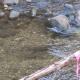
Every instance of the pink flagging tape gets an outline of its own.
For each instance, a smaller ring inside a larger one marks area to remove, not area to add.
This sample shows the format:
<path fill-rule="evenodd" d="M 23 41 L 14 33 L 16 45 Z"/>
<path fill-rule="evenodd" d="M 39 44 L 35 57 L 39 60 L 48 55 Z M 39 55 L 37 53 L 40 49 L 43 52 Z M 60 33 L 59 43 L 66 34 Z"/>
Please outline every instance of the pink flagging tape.
<path fill-rule="evenodd" d="M 74 54 L 76 59 L 77 66 L 76 67 L 76 72 L 77 78 L 79 78 L 80 72 L 80 52 Z"/>

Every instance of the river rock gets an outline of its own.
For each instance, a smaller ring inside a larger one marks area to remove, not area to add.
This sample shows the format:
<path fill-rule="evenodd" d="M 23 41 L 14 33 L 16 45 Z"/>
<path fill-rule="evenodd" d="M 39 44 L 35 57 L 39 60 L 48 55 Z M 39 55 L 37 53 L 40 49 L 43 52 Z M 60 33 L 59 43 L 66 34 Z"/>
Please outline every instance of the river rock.
<path fill-rule="evenodd" d="M 2 3 L 7 4 L 15 4 L 19 3 L 19 0 L 4 0 L 4 2 Z"/>
<path fill-rule="evenodd" d="M 32 10 L 32 15 L 33 17 L 36 16 L 37 12 L 37 10 L 35 6 Z"/>
<path fill-rule="evenodd" d="M 25 0 L 28 2 L 32 2 L 32 0 Z"/>
<path fill-rule="evenodd" d="M 63 15 L 59 15 L 57 16 L 49 19 L 49 20 L 51 24 L 51 28 L 47 28 L 52 32 L 55 32 L 59 34 L 61 34 L 65 36 L 67 36 L 71 35 L 71 30 L 68 30 L 71 28 L 71 24 L 70 26 L 69 21 L 67 17 Z"/>
<path fill-rule="evenodd" d="M 63 30 L 65 30 L 69 28 L 70 26 L 69 21 L 67 17 L 63 15 L 59 15 L 55 17 L 49 19 L 53 27 L 57 27 Z"/>
<path fill-rule="evenodd" d="M 37 2 L 36 7 L 39 9 L 45 9 L 48 5 L 49 3 L 45 1 L 40 1 L 42 2 Z"/>
<path fill-rule="evenodd" d="M 76 14 L 76 17 L 75 21 L 76 21 L 78 26 L 80 26 L 80 10 L 78 10 Z"/>
<path fill-rule="evenodd" d="M 2 17 L 6 14 L 4 12 L 0 10 L 0 17 Z"/>
<path fill-rule="evenodd" d="M 69 4 L 65 4 L 64 7 L 64 15 L 70 15 L 75 13 L 75 11 L 73 5 Z"/>
<path fill-rule="evenodd" d="M 20 12 L 13 10 L 10 12 L 9 18 L 12 19 L 19 17 L 20 13 Z"/>

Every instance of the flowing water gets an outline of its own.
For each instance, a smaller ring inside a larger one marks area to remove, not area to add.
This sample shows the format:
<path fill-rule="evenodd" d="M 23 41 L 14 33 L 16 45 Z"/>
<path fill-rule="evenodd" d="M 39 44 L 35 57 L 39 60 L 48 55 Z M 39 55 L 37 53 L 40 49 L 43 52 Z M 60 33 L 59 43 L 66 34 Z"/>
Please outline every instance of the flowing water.
<path fill-rule="evenodd" d="M 51 48 L 50 46 L 48 51 L 51 55 L 59 57 L 62 59 L 67 57 L 77 51 L 80 50 L 80 33 L 78 33 L 75 37 L 75 34 L 74 34 L 70 37 L 65 37 L 67 38 L 62 37 L 61 39 L 61 37 L 57 37 L 51 44 Z M 76 56 L 76 61 L 75 65 L 73 65 L 67 68 L 67 70 L 63 69 L 62 69 L 57 72 L 53 73 L 52 74 L 42 78 L 39 80 L 80 80 L 80 55 Z M 73 3 L 74 6 L 75 4 L 75 9 L 78 9 L 79 11 L 80 6 L 79 8 L 80 5 L 78 1 L 77 0 L 75 1 L 73 0 L 68 3 Z M 63 8 L 61 8 L 58 6 L 57 6 L 59 10 L 61 9 Z"/>
<path fill-rule="evenodd" d="M 37 19 L 24 16 L 22 16 L 17 19 L 10 20 L 9 18 L 6 18 L 7 15 L 5 17 L 0 19 L 0 80 L 17 80 L 23 77 L 24 76 L 28 75 L 32 73 L 37 70 L 41 69 L 46 66 L 51 64 L 70 55 L 79 50 L 80 50 L 80 34 L 74 34 L 69 37 L 65 37 L 58 35 L 60 34 L 51 33 L 49 32 L 44 24 L 44 22 L 46 21 Z M 76 69 L 76 62 L 74 65 L 72 61 L 68 66 L 60 70 L 56 71 L 54 71 L 56 72 L 48 75 L 40 79 L 43 80 L 77 80 Z M 53 6 L 54 8 L 53 7 L 54 14 L 62 12 L 61 9 L 62 11 L 64 4 L 62 3 L 69 3 L 78 4 L 79 6 L 79 0 L 55 0 L 55 2 Z M 77 70 L 77 74 L 79 69 L 79 67 Z M 20 8 L 23 9 L 24 6 Z M 60 3 L 58 2 L 61 1 Z"/>

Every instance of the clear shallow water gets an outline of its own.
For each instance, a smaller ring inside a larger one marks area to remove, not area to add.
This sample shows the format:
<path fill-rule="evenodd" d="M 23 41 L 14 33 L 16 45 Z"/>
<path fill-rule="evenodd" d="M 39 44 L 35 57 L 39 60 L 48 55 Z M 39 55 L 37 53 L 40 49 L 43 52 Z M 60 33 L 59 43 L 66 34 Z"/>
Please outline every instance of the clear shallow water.
<path fill-rule="evenodd" d="M 55 39 L 52 43 L 52 45 L 53 46 L 49 47 L 48 51 L 50 54 L 51 55 L 59 57 L 63 59 L 63 58 L 67 57 L 77 51 L 80 50 L 80 34 L 77 35 L 79 36 L 75 36 L 75 34 L 73 34 L 73 36 L 65 38 L 61 37 L 63 38 L 60 37 L 59 39 L 59 37 Z M 72 65 L 69 67 L 65 69 L 62 69 L 58 71 L 53 72 L 55 73 L 49 74 L 49 75 L 42 78 L 39 80 L 80 80 L 77 78 L 76 71 L 76 64 Z M 76 9 L 80 9 L 79 8 L 79 6 L 80 4 L 76 5 L 78 6 L 78 8 L 76 6 Z M 75 31 L 79 32 L 80 30 L 78 29 Z M 74 3 L 76 3 L 75 1 Z"/>
<path fill-rule="evenodd" d="M 7 61 L 11 61 L 12 62 L 8 64 L 11 64 L 10 69 L 9 67 L 9 72 L 11 73 L 8 74 L 6 70 L 6 63 L 4 66 L 4 62 L 3 64 L 1 67 L 5 66 L 4 67 L 5 67 L 4 71 L 6 71 L 6 74 L 9 75 L 10 75 L 8 78 L 10 78 L 10 79 L 11 80 L 12 78 L 16 76 L 13 76 L 14 74 L 10 72 L 11 71 L 13 70 L 14 72 L 19 69 L 21 69 L 21 73 L 22 73 L 20 76 L 24 75 L 22 76 L 26 75 L 26 73 L 30 73 L 25 71 L 27 70 L 30 68 L 31 69 L 31 67 L 30 67 L 31 63 L 29 62 L 25 62 L 27 61 L 28 61 L 27 57 L 28 57 L 28 55 L 27 56 L 26 51 L 28 54 L 28 52 L 26 49 L 28 48 L 25 47 L 21 48 L 20 49 L 19 46 L 22 47 L 25 43 L 25 46 L 29 44 L 26 44 L 31 40 L 27 41 L 28 40 L 29 36 L 27 37 L 28 36 L 24 34 L 26 33 L 27 35 L 32 28 L 33 30 L 33 26 L 32 25 L 31 29 L 29 25 L 30 30 L 29 28 L 29 30 L 25 31 L 23 31 L 23 34 L 18 37 L 22 37 L 20 36 L 24 37 L 24 35 L 27 39 L 26 39 L 22 41 L 22 39 L 21 39 L 19 43 L 17 42 L 19 41 L 15 42 L 16 43 L 18 44 L 15 44 L 14 45 L 14 41 L 12 37 L 11 41 L 10 43 L 8 39 L 6 43 L 6 40 L 5 43 L 3 42 L 4 44 L 7 43 L 5 44 L 10 45 L 10 47 L 5 45 L 4 46 L 6 49 L 7 50 L 9 58 L 8 58 L 9 60 Z M 55 53 L 56 54 L 52 54 L 50 55 L 54 55 L 53 56 L 57 54 L 59 58 L 60 57 L 64 58 L 64 55 L 66 58 L 66 53 L 70 55 L 70 54 L 74 54 L 72 53 L 80 49 L 80 40 L 79 36 L 77 37 L 74 36 L 73 38 L 65 38 L 63 39 L 59 37 L 57 38 L 53 38 L 53 40 L 52 44 L 55 44 L 49 48 L 53 50 L 51 51 Z M 77 80 L 74 66 L 72 67 L 70 67 L 66 69 L 62 69 L 54 73 L 50 74 L 47 76 L 41 79 L 42 80 Z M 33 50 L 29 49 L 29 52 L 30 53 L 31 50 L 32 55 L 31 53 L 30 55 L 29 53 L 29 57 L 29 61 L 31 56 L 31 59 L 36 55 L 36 58 L 39 58 L 38 56 L 40 55 L 40 56 L 42 55 L 43 57 L 43 53 L 45 51 L 45 49 L 43 50 L 40 46 L 38 50 L 36 46 L 35 50 Z M 14 55 L 19 55 L 19 57 L 15 59 L 18 59 L 20 59 L 20 63 L 19 65 L 17 64 L 19 63 L 18 60 L 16 64 L 16 60 L 14 62 L 15 65 L 12 65 L 13 63 Z M 35 64 L 36 64 L 34 68 L 38 66 L 39 64 L 41 69 L 41 66 L 42 62 L 45 63 L 42 61 L 40 60 L 38 64 L 36 61 L 38 60 L 34 61 L 35 63 L 34 63 L 31 61 L 32 63 L 32 65 L 33 65 Z M 55 8 L 55 12 L 56 11 L 60 10 L 58 9 L 59 7 L 61 10 L 61 6 L 60 8 L 58 3 L 56 4 L 58 5 L 55 4 L 54 10 Z M 31 38 L 32 37 L 30 37 L 33 42 L 32 43 L 30 42 L 31 44 L 34 43 L 36 43 L 36 41 L 33 41 L 33 38 L 34 37 L 36 36 L 31 36 L 33 37 Z M 6 57 L 4 53 L 2 53 L 2 58 L 5 56 L 4 60 L 6 58 Z M 49 58 L 44 55 L 43 60 L 45 56 L 47 60 Z M 41 39 L 38 37 L 34 39 L 34 40 L 39 39 L 37 38 Z M 26 69 L 25 68 L 29 65 L 29 68 Z M 23 42 L 25 42 L 24 44 L 20 43 L 21 42 L 25 41 Z M 19 47 L 18 52 L 16 48 L 16 47 L 16 45 L 18 49 Z M 18 72 L 15 74 L 18 75 L 19 75 L 19 72 Z M 33 66 L 32 67 L 32 68 L 31 72 L 33 70 Z M 3 58 L 1 62 L 4 61 Z M 23 59 L 27 59 L 26 61 L 23 61 L 25 60 Z M 50 62 L 45 62 L 47 64 Z M 7 21 L 4 22 L 7 24 Z M 16 68 L 16 66 L 18 66 L 20 67 L 17 67 L 17 69 Z M 37 31 L 41 29 L 39 27 L 39 29 Z M 43 40 L 39 43 L 42 44 L 40 43 L 44 40 L 42 39 Z M 21 52 L 21 56 L 20 58 L 20 54 Z M 12 57 L 9 56 L 11 54 Z M 58 7 L 56 9 L 55 7 Z M 24 25 L 20 26 L 23 27 L 23 26 Z M 7 49 L 8 47 L 9 51 Z M 22 57 L 25 56 L 25 58 Z M 42 57 L 40 58 L 41 59 L 42 59 Z M 23 62 L 22 64 L 21 61 Z M 11 79 L 11 77 L 12 74 L 12 77 Z M 37 35 L 39 36 L 41 35 Z M 2 44 L 1 42 L 0 44 Z M 8 59 L 5 60 L 6 61 Z M 23 60 L 21 60 L 22 58 Z M 50 61 L 50 59 L 48 60 Z M 28 64 L 30 63 L 30 65 Z M 23 73 L 25 72 L 25 74 Z M 8 80 L 10 80 L 8 79 L 6 79 Z M 36 54 L 35 53 L 36 51 Z M 24 54 L 26 55 L 23 55 Z M 41 61 L 41 64 L 40 62 Z M 5 75 L 5 72 L 4 73 Z"/>
<path fill-rule="evenodd" d="M 76 74 L 75 73 L 73 69 L 71 68 L 66 70 L 64 69 L 56 71 L 56 73 L 52 73 L 52 74 L 42 78 L 39 80 L 77 80 Z"/>

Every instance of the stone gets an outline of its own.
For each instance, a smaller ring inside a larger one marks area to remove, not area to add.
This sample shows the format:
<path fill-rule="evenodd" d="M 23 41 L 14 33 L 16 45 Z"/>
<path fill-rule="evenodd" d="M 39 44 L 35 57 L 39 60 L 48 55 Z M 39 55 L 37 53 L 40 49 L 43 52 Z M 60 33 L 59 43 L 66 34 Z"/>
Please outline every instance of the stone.
<path fill-rule="evenodd" d="M 8 5 L 4 4 L 4 9 L 7 10 L 8 10 Z"/>
<path fill-rule="evenodd" d="M 32 10 L 32 15 L 33 17 L 36 16 L 37 10 L 35 6 Z"/>
<path fill-rule="evenodd" d="M 49 20 L 51 24 L 51 28 L 47 28 L 50 30 L 48 31 L 54 32 L 60 34 L 64 36 L 68 36 L 72 35 L 72 31 L 71 26 L 69 22 L 69 20 L 66 16 L 62 15 L 59 15 L 50 19 Z"/>
<path fill-rule="evenodd" d="M 45 1 L 40 1 L 42 2 L 37 2 L 36 7 L 39 9 L 45 9 L 48 5 L 49 3 Z"/>
<path fill-rule="evenodd" d="M 77 26 L 80 26 L 80 11 L 79 9 L 76 13 L 76 17 L 75 21 L 77 22 Z"/>
<path fill-rule="evenodd" d="M 69 4 L 65 4 L 64 7 L 69 9 L 73 9 L 73 5 Z"/>
<path fill-rule="evenodd" d="M 70 15 L 75 13 L 75 11 L 73 5 L 69 4 L 65 4 L 64 7 L 64 15 Z"/>
<path fill-rule="evenodd" d="M 56 3 L 63 3 L 65 1 L 63 0 L 50 0 L 51 2 Z"/>
<path fill-rule="evenodd" d="M 3 11 L 0 11 L 0 17 L 3 17 L 5 14 Z"/>
<path fill-rule="evenodd" d="M 28 2 L 32 2 L 32 0 L 25 0 Z"/>
<path fill-rule="evenodd" d="M 49 20 L 51 23 L 53 27 L 57 27 L 63 30 L 65 30 L 69 28 L 70 26 L 68 18 L 64 15 L 59 15 L 50 19 Z"/>
<path fill-rule="evenodd" d="M 2 3 L 7 4 L 15 4 L 19 3 L 19 0 L 4 0 L 4 2 Z"/>
<path fill-rule="evenodd" d="M 12 19 L 19 17 L 20 13 L 20 12 L 12 10 L 10 13 L 9 18 Z"/>

